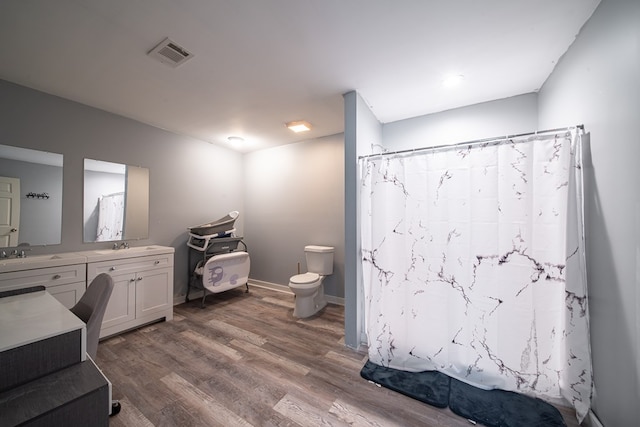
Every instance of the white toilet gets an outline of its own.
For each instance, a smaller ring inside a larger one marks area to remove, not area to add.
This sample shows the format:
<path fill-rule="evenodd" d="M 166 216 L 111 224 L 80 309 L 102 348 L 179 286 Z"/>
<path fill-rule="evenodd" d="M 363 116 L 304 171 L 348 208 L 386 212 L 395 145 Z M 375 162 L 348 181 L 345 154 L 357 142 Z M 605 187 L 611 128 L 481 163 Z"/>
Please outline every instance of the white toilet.
<path fill-rule="evenodd" d="M 308 273 L 295 275 L 290 278 L 289 287 L 295 295 L 295 305 L 293 313 L 293 317 L 303 318 L 310 317 L 326 306 L 327 303 L 324 297 L 323 281 L 326 276 L 333 274 L 333 265 L 334 247 L 310 245 L 305 247 L 305 254 Z"/>

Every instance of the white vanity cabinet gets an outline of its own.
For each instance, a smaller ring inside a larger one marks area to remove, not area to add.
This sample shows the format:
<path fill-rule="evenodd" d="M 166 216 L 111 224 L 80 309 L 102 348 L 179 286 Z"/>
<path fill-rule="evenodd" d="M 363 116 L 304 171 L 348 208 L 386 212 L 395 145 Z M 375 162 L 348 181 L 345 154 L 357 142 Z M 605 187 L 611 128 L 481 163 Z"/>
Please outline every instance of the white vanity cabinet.
<path fill-rule="evenodd" d="M 73 307 L 79 300 L 92 280 L 100 273 L 108 273 L 114 280 L 115 286 L 104 317 L 100 338 L 106 337 L 161 319 L 169 320 L 173 319 L 173 280 L 174 248 L 156 245 L 114 250 L 97 250 L 22 257 L 0 258 L 0 291 L 5 291 L 31 287 L 41 285 L 67 308 Z"/>
<path fill-rule="evenodd" d="M 0 291 L 12 290 L 37 286 L 45 286 L 46 290 L 66 307 L 72 308 L 84 293 L 86 286 L 86 263 L 24 270 L 16 271 L 12 271 L 0 273 Z"/>
<path fill-rule="evenodd" d="M 87 264 L 87 281 L 88 285 L 99 273 L 107 273 L 114 279 L 114 288 L 104 316 L 100 337 L 105 337 L 161 319 L 172 320 L 173 314 L 173 247 L 166 253 L 144 256 L 138 256 L 92 262 L 90 258 Z M 127 250 L 122 250 L 121 254 L 127 254 Z"/>

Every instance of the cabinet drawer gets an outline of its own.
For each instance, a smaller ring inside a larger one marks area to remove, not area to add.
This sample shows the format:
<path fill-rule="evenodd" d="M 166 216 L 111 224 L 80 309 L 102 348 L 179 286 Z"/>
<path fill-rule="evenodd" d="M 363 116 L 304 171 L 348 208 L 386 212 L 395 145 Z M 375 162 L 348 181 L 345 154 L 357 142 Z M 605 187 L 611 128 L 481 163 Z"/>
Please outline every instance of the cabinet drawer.
<path fill-rule="evenodd" d="M 85 283 L 86 279 L 86 264 L 75 264 L 66 266 L 42 268 L 38 269 L 13 272 L 4 273 L 0 274 L 0 289 L 7 290 L 43 285 L 49 287 L 72 283 L 80 282 Z"/>
<path fill-rule="evenodd" d="M 103 273 L 107 273 L 112 275 L 116 274 L 133 273 L 159 268 L 173 267 L 173 253 L 151 256 L 146 256 L 108 261 L 88 263 L 87 278 L 89 282 L 97 275 Z"/>

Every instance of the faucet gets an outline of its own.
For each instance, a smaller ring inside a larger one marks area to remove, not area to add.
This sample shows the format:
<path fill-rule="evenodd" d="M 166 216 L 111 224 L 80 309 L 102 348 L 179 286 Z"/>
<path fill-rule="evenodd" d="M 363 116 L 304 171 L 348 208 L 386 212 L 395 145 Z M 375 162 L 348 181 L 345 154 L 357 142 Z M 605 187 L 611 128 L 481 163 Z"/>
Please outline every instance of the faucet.
<path fill-rule="evenodd" d="M 32 249 L 25 249 L 21 250 L 16 254 L 17 258 L 27 258 L 26 251 L 30 251 Z"/>
<path fill-rule="evenodd" d="M 19 258 L 27 258 L 26 251 L 32 250 L 30 249 L 25 249 L 18 251 L 18 249 L 13 249 L 8 255 L 5 249 L 0 252 L 0 259 Z"/>

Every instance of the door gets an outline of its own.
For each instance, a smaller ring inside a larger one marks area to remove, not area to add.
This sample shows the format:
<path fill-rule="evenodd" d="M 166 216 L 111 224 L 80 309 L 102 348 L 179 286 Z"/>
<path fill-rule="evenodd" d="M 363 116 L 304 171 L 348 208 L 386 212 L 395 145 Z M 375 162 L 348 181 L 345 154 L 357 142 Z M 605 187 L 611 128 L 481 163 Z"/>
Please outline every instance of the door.
<path fill-rule="evenodd" d="M 0 247 L 15 247 L 18 245 L 20 213 L 20 182 L 19 178 L 0 177 Z"/>

